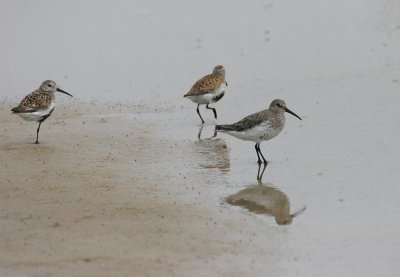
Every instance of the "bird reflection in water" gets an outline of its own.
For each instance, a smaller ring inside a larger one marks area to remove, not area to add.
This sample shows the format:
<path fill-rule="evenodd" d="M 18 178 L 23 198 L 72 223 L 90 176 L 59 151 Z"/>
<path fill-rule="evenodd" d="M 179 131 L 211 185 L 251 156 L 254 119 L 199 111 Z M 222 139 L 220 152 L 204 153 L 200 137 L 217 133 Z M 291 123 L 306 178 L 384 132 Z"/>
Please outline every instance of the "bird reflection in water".
<path fill-rule="evenodd" d="M 202 138 L 202 134 L 204 126 L 205 125 L 201 125 L 198 134 L 198 141 L 195 142 L 194 146 L 199 158 L 199 167 L 206 169 L 217 169 L 222 172 L 225 173 L 229 172 L 230 168 L 230 159 L 229 150 L 224 140 L 219 138 L 215 138 L 216 134 L 213 127 L 213 135 L 209 137 Z"/>
<path fill-rule="evenodd" d="M 305 211 L 306 207 L 304 207 L 294 213 L 290 213 L 290 201 L 286 194 L 271 184 L 262 184 L 262 177 L 265 171 L 267 164 L 263 165 L 259 164 L 258 169 L 257 178 L 258 184 L 250 186 L 226 198 L 226 202 L 232 205 L 244 207 L 251 212 L 258 214 L 263 214 L 274 217 L 277 224 L 280 225 L 288 225 L 292 223 L 294 218 Z"/>

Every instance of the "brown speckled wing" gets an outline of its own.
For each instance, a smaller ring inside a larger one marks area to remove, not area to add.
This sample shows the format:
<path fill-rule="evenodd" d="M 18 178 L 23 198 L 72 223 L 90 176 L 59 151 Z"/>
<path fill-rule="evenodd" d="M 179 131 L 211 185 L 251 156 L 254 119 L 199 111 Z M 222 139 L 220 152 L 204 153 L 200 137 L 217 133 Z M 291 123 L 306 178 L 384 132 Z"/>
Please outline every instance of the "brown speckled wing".
<path fill-rule="evenodd" d="M 39 110 L 44 109 L 48 106 L 49 106 L 52 100 L 52 94 L 40 91 L 39 92 L 38 90 L 31 93 L 24 97 L 18 106 L 12 109 L 13 112 L 21 113 L 28 112 L 34 112 Z"/>
<path fill-rule="evenodd" d="M 212 92 L 221 85 L 224 81 L 223 76 L 206 75 L 195 83 L 189 92 L 183 96 L 189 96 L 200 95 Z"/>

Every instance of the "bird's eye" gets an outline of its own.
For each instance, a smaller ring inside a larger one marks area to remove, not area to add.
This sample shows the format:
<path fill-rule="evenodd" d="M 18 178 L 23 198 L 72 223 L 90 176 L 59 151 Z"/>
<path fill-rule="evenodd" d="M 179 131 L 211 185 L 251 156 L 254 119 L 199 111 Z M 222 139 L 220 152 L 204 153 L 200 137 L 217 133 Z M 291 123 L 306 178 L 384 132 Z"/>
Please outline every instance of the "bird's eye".
<path fill-rule="evenodd" d="M 51 87 L 51 84 L 48 84 L 48 87 Z"/>

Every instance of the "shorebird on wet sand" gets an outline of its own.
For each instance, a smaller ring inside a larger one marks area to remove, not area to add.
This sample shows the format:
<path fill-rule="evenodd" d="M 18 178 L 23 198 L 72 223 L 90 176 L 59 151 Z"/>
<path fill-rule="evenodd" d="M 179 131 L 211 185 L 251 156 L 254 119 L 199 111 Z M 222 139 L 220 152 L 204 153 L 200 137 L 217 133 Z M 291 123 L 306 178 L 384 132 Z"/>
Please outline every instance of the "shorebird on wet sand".
<path fill-rule="evenodd" d="M 295 116 L 301 120 L 301 118 L 287 108 L 286 104 L 283 100 L 277 99 L 271 102 L 269 109 L 264 110 L 246 117 L 236 123 L 227 125 L 216 125 L 216 131 L 228 134 L 242 140 L 246 140 L 256 142 L 255 148 L 258 158 L 258 163 L 261 164 L 260 154 L 265 164 L 268 163 L 261 152 L 260 143 L 263 141 L 269 140 L 275 137 L 283 130 L 285 123 L 285 117 L 284 112 L 287 112 Z"/>
<path fill-rule="evenodd" d="M 17 107 L 12 108 L 12 112 L 17 114 L 25 120 L 30 121 L 35 121 L 39 123 L 37 130 L 36 139 L 35 143 L 38 144 L 38 137 L 41 124 L 44 121 L 50 116 L 54 109 L 55 103 L 55 99 L 54 92 L 58 91 L 68 95 L 72 97 L 72 95 L 63 90 L 60 89 L 54 81 L 48 80 L 43 82 L 39 88 L 25 96 Z"/>
<path fill-rule="evenodd" d="M 202 78 L 195 83 L 192 87 L 189 92 L 183 96 L 189 98 L 192 102 L 197 103 L 197 112 L 203 124 L 204 122 L 199 110 L 199 106 L 205 104 L 207 109 L 213 110 L 214 116 L 217 120 L 217 113 L 215 108 L 209 107 L 209 104 L 214 103 L 220 100 L 224 96 L 227 83 L 225 80 L 225 70 L 222 65 L 218 65 L 214 67 L 212 74 L 207 75 Z"/>

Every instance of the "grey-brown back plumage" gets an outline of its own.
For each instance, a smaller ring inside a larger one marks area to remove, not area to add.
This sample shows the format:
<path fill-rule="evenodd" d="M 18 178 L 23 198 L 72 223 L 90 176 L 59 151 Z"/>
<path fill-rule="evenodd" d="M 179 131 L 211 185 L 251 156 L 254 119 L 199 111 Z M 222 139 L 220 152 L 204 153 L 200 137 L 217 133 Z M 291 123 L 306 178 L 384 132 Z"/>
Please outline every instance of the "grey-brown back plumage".
<path fill-rule="evenodd" d="M 215 130 L 226 131 L 232 131 L 241 132 L 252 128 L 263 123 L 273 128 L 282 128 L 285 124 L 285 119 L 284 112 L 288 110 L 284 101 L 279 99 L 274 99 L 276 100 L 272 101 L 268 109 L 264 110 L 248 116 L 237 122 L 232 124 L 222 125 L 217 125 Z"/>
<path fill-rule="evenodd" d="M 282 113 L 268 109 L 264 110 L 248 116 L 237 122 L 232 124 L 222 125 L 217 125 L 215 130 L 221 130 L 241 132 L 254 127 L 263 123 L 264 122 L 271 126 L 279 126 L 285 123 L 285 119 L 283 113 Z"/>
<path fill-rule="evenodd" d="M 218 130 L 237 131 L 238 132 L 243 131 L 247 129 L 253 128 L 253 127 L 262 123 L 268 116 L 269 112 L 268 110 L 264 110 L 257 113 L 250 115 L 235 123 L 231 124 L 221 125 L 217 125 L 216 128 Z"/>

